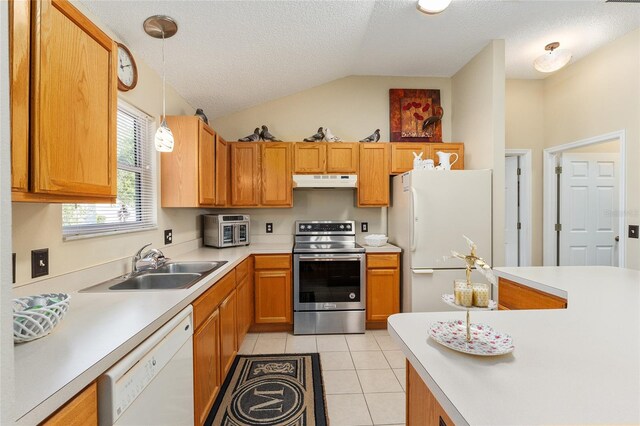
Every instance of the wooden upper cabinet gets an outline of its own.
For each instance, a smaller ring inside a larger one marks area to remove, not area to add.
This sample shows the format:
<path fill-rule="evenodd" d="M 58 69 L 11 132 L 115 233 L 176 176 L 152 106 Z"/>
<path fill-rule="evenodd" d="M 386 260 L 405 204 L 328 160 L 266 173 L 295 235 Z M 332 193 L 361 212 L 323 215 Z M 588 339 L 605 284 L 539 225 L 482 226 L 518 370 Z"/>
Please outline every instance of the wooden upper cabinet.
<path fill-rule="evenodd" d="M 82 391 L 41 424 L 41 426 L 98 426 L 98 413 L 97 386 L 95 382 Z"/>
<path fill-rule="evenodd" d="M 294 143 L 294 172 L 297 174 L 320 174 L 326 172 L 327 148 L 327 143 L 308 143 Z"/>
<path fill-rule="evenodd" d="M 458 155 L 458 159 L 453 165 L 452 170 L 464 170 L 464 143 L 429 143 L 430 150 L 428 158 L 434 159 L 434 164 L 438 166 L 439 162 L 437 152 L 441 151 L 448 153 L 455 153 Z M 455 158 L 455 155 L 451 160 L 452 162 Z M 424 159 L 428 157 L 423 156 Z"/>
<path fill-rule="evenodd" d="M 214 131 L 200 120 L 199 133 L 199 201 L 200 205 L 206 205 L 211 206 L 215 205 L 216 201 L 215 168 L 215 150 L 216 144 L 215 140 L 216 136 Z"/>
<path fill-rule="evenodd" d="M 262 181 L 261 190 L 261 205 L 265 206 L 282 207 L 292 207 L 293 202 L 292 187 L 291 156 L 292 143 L 264 143 L 260 145 L 261 151 L 261 177 Z"/>
<path fill-rule="evenodd" d="M 215 202 L 216 206 L 227 206 L 229 203 L 228 197 L 229 189 L 229 147 L 227 142 L 218 134 L 216 138 L 215 176 L 215 183 L 216 187 L 215 194 L 216 201 Z"/>
<path fill-rule="evenodd" d="M 327 160 L 326 173 L 347 173 L 354 174 L 358 172 L 359 158 L 359 143 L 327 143 Z"/>
<path fill-rule="evenodd" d="M 407 143 L 401 142 L 399 143 L 391 143 L 391 174 L 399 174 L 404 173 L 413 169 L 414 153 L 418 154 L 423 153 L 422 158 L 425 159 L 430 158 L 431 152 L 428 143 Z"/>
<path fill-rule="evenodd" d="M 161 152 L 161 207 L 190 207 L 213 206 L 215 202 L 215 147 L 216 133 L 196 116 L 167 116 L 166 121 L 173 134 L 175 143 L 173 152 Z"/>
<path fill-rule="evenodd" d="M 360 169 L 358 179 L 358 207 L 380 207 L 389 205 L 389 143 L 362 143 L 360 146 Z"/>
<path fill-rule="evenodd" d="M 258 162 L 259 152 L 259 145 L 255 143 L 232 142 L 230 145 L 230 190 L 231 197 L 230 201 L 232 206 L 257 206 L 259 203 L 259 174 L 260 170 Z"/>

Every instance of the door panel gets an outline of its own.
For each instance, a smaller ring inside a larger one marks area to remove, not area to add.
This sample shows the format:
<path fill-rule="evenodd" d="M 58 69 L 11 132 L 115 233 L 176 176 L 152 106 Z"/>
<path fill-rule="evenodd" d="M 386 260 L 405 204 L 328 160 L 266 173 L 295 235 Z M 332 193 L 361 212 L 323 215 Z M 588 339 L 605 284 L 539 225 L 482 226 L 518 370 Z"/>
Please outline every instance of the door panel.
<path fill-rule="evenodd" d="M 236 295 L 236 290 L 234 289 L 221 304 L 219 308 L 220 316 L 220 361 L 221 377 L 225 377 L 232 364 L 238 349 L 237 342 L 237 318 Z"/>
<path fill-rule="evenodd" d="M 519 262 L 518 256 L 519 252 L 518 209 L 518 157 L 515 156 L 505 157 L 505 266 L 518 266 Z"/>
<path fill-rule="evenodd" d="M 326 169 L 326 143 L 296 143 L 294 147 L 294 170 L 296 174 L 315 173 L 324 173 Z"/>
<path fill-rule="evenodd" d="M 220 352 L 219 329 L 220 322 L 219 311 L 215 310 L 202 326 L 197 329 L 193 336 L 194 378 L 194 390 L 195 418 L 197 424 L 204 424 L 218 392 L 221 384 L 220 365 Z"/>
<path fill-rule="evenodd" d="M 255 322 L 259 324 L 276 323 L 281 323 L 290 324 L 292 319 L 292 315 L 291 274 L 291 270 L 263 270 L 255 272 Z"/>
<path fill-rule="evenodd" d="M 261 175 L 262 179 L 261 192 L 261 204 L 265 206 L 271 206 L 288 207 L 292 206 L 292 183 L 291 160 L 291 143 L 266 143 L 261 145 Z"/>
<path fill-rule="evenodd" d="M 199 204 L 213 206 L 216 200 L 215 193 L 215 134 L 213 130 L 201 122 L 199 128 Z"/>
<path fill-rule="evenodd" d="M 217 135 L 216 140 L 215 174 L 215 196 L 216 200 L 215 205 L 223 207 L 228 205 L 229 170 L 229 150 L 227 142 L 219 135 Z"/>
<path fill-rule="evenodd" d="M 327 143 L 327 160 L 326 173 L 358 173 L 359 143 Z"/>
<path fill-rule="evenodd" d="M 259 203 L 259 177 L 258 154 L 258 145 L 255 143 L 230 143 L 231 162 L 230 179 L 231 197 L 231 204 L 234 206 L 257 206 Z"/>

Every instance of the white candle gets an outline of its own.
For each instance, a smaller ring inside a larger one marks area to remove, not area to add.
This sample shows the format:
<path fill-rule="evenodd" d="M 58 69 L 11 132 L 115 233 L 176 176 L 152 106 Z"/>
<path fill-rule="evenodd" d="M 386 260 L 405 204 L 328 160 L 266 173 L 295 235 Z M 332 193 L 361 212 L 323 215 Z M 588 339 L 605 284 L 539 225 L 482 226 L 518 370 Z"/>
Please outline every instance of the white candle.
<path fill-rule="evenodd" d="M 460 304 L 463 306 L 467 307 L 471 307 L 473 304 L 473 288 L 470 286 L 464 286 L 459 289 L 461 302 Z"/>
<path fill-rule="evenodd" d="M 489 286 L 486 284 L 473 284 L 473 305 L 477 307 L 488 307 L 489 301 Z"/>

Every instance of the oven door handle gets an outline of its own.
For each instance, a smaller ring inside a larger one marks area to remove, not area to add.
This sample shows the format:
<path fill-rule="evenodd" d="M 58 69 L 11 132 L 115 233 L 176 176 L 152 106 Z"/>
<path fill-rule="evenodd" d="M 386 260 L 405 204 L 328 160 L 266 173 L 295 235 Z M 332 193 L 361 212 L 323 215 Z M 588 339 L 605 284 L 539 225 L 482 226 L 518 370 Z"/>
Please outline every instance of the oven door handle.
<path fill-rule="evenodd" d="M 361 261 L 362 259 L 361 257 L 349 256 L 341 256 L 321 257 L 305 256 L 301 256 L 300 255 L 299 260 L 304 261 L 334 261 L 338 260 L 355 261 Z"/>

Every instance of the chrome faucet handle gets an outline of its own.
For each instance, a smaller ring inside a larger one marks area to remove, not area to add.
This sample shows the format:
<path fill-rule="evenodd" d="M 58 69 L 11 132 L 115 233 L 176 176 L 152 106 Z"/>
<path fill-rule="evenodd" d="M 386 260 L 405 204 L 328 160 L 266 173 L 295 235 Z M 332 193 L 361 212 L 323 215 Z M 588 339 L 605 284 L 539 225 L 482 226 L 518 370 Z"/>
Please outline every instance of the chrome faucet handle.
<path fill-rule="evenodd" d="M 161 250 L 154 248 L 153 248 L 148 251 L 142 256 L 142 260 L 151 260 L 159 266 L 163 264 L 167 261 L 167 259 L 164 255 Z"/>
<path fill-rule="evenodd" d="M 134 256 L 135 257 L 139 259 L 142 257 L 141 254 L 143 250 L 147 247 L 152 245 L 152 243 L 148 243 L 139 249 Z"/>
<path fill-rule="evenodd" d="M 141 258 L 141 254 L 144 249 L 152 244 L 153 243 L 148 243 L 139 249 L 135 254 L 132 259 L 131 266 L 131 272 L 132 274 L 138 272 L 137 263 Z"/>

